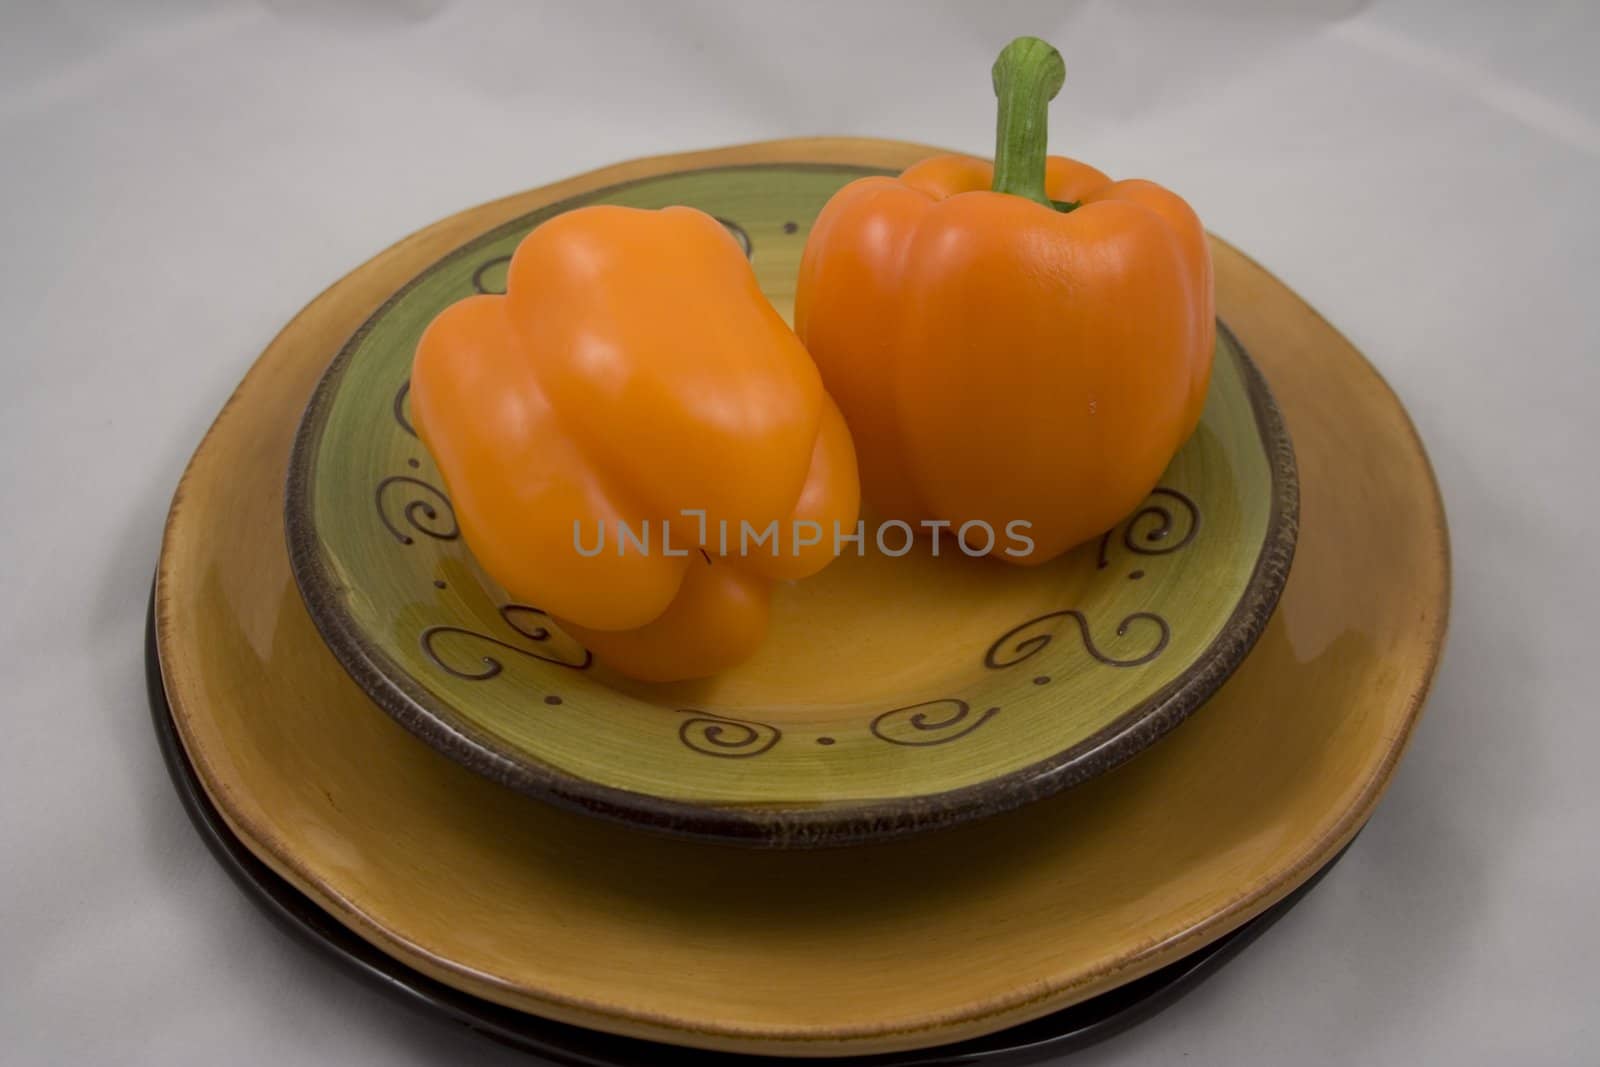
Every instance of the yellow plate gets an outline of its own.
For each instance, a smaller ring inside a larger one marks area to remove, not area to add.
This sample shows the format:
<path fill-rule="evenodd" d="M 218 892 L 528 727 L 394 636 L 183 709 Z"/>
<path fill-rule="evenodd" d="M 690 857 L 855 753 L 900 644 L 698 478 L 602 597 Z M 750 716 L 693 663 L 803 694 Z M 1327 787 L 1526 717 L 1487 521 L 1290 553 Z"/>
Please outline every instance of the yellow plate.
<path fill-rule="evenodd" d="M 929 543 L 867 537 L 814 578 L 775 589 L 772 633 L 753 658 L 711 679 L 680 685 L 639 685 L 615 675 L 534 606 L 513 603 L 475 567 L 436 469 L 408 420 L 409 371 L 418 339 L 439 311 L 475 292 L 502 292 L 510 255 L 532 227 L 562 211 L 595 203 L 651 208 L 682 202 L 716 216 L 740 238 L 764 291 L 786 315 L 803 245 L 814 217 L 839 187 L 878 169 L 800 162 L 697 167 L 644 176 L 552 201 L 455 249 L 404 284 L 343 346 L 313 396 L 291 456 L 286 509 L 291 568 L 328 646 L 375 701 L 426 741 L 476 771 L 547 800 L 667 832 L 778 848 L 868 842 L 1002 812 L 1091 778 L 1149 746 L 1197 709 L 1241 662 L 1265 626 L 1287 576 L 1296 530 L 1297 488 L 1292 449 L 1265 383 L 1226 327 L 1221 328 L 1204 418 L 1145 503 L 1105 536 L 1040 567 L 1019 568 Z"/>
<path fill-rule="evenodd" d="M 164 679 L 189 756 L 229 825 L 267 863 L 357 932 L 416 969 L 490 1000 L 580 1025 L 682 1044 L 790 1055 L 854 1054 L 945 1043 L 1035 1017 L 1133 979 L 1225 933 L 1280 899 L 1335 853 L 1370 813 L 1409 736 L 1440 651 L 1449 593 L 1443 510 L 1423 451 L 1399 403 L 1360 355 L 1282 285 L 1226 245 L 1215 244 L 1220 312 L 1265 372 L 1296 442 L 1302 485 L 1300 546 L 1279 608 L 1250 657 L 1200 714 L 1139 758 L 1071 792 L 975 825 L 851 850 L 758 852 L 659 837 L 563 812 L 494 785 L 419 743 L 369 701 L 320 641 L 290 577 L 280 521 L 281 489 L 297 415 L 338 347 L 396 289 L 451 248 L 547 202 L 644 175 L 735 163 L 805 161 L 898 168 L 932 150 L 885 142 L 824 140 L 774 143 L 632 163 L 474 209 L 421 231 L 367 263 L 309 305 L 259 359 L 197 452 L 175 498 L 157 577 L 157 629 Z"/>

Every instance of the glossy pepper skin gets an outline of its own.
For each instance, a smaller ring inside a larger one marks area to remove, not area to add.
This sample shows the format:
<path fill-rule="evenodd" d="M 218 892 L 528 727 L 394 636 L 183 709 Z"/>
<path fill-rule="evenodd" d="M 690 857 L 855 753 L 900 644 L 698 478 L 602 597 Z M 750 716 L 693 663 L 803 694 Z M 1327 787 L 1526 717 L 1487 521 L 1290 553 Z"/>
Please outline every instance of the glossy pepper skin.
<path fill-rule="evenodd" d="M 1022 38 L 996 63 L 996 88 L 1002 98 L 1000 153 L 1014 175 L 997 183 L 990 163 L 965 156 L 942 156 L 918 163 L 896 178 L 870 177 L 848 184 L 825 205 L 808 238 L 798 280 L 794 322 L 854 434 L 866 506 L 879 514 L 912 520 L 983 521 L 998 533 L 1014 520 L 1028 520 L 1034 549 L 1027 557 L 994 553 L 1006 561 L 1037 565 L 1105 531 L 1139 505 L 1199 421 L 1209 382 L 1215 329 L 1211 259 L 1202 225 L 1182 198 L 1148 181 L 1114 181 L 1088 164 L 1044 155 L 1043 104 L 1055 91 L 1045 84 L 1032 129 L 1018 130 L 1016 72 L 1001 69 L 1018 44 L 1049 45 Z M 1017 163 L 1018 139 L 1035 158 Z M 1019 183 L 1015 171 L 1036 171 Z"/>
<path fill-rule="evenodd" d="M 805 349 L 765 298 L 739 245 L 719 222 L 692 208 L 653 211 L 596 205 L 555 216 L 529 233 L 512 256 L 506 296 L 473 296 L 446 309 L 425 329 L 414 358 L 411 391 L 413 422 L 445 478 L 465 540 L 479 563 L 515 600 L 540 607 L 617 672 L 647 681 L 710 675 L 747 657 L 764 637 L 772 582 L 810 575 L 831 560 L 833 523 L 854 529 L 859 493 L 851 438 Z M 761 530 L 775 520 L 785 532 L 781 553 L 738 551 L 741 522 Z M 800 548 L 787 532 L 796 519 L 817 522 L 829 535 Z M 728 555 L 722 553 L 721 521 L 729 523 Z M 635 541 L 648 528 L 647 551 Z"/>

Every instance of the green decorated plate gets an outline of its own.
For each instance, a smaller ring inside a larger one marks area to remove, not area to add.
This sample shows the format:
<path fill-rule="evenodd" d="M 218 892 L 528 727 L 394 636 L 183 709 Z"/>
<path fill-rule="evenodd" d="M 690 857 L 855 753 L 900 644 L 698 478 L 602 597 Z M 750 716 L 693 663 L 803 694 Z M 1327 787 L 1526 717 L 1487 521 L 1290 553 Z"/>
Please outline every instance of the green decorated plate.
<path fill-rule="evenodd" d="M 808 224 L 838 186 L 868 171 L 826 164 L 760 164 L 659 174 L 559 201 L 476 239 L 430 267 L 375 312 L 337 356 L 309 404 L 290 463 L 286 515 L 292 567 L 313 618 L 336 656 L 379 705 L 428 743 L 490 778 L 562 805 L 664 831 L 777 847 L 859 843 L 1015 808 L 1109 769 L 1153 742 L 1201 705 L 1241 662 L 1266 623 L 1286 579 L 1297 530 L 1297 481 L 1289 439 L 1262 379 L 1227 329 L 1220 330 L 1211 391 L 1202 424 L 1142 507 L 1103 538 L 1038 569 L 920 549 L 906 557 L 845 555 L 815 578 L 777 589 L 771 636 L 753 660 L 711 680 L 648 686 L 617 677 L 531 605 L 512 603 L 472 562 L 436 470 L 408 422 L 407 375 L 416 340 L 437 311 L 471 293 L 500 291 L 514 246 L 539 221 L 581 204 L 694 205 L 723 220 L 746 248 L 769 298 L 786 315 Z"/>

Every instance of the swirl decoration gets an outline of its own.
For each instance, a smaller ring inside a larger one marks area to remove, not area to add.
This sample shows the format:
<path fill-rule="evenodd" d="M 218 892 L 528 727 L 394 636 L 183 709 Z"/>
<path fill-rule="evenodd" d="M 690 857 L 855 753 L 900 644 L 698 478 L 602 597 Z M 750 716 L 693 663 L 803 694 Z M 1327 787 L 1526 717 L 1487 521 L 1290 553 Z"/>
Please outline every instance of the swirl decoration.
<path fill-rule="evenodd" d="M 1174 538 L 1175 516 L 1172 509 L 1166 504 L 1152 499 L 1130 517 L 1123 528 L 1122 541 L 1125 548 L 1139 555 L 1151 556 L 1168 554 L 1182 549 L 1192 541 L 1199 530 L 1201 519 L 1199 508 L 1193 499 L 1178 490 L 1158 486 L 1151 494 L 1152 498 L 1159 497 L 1176 503 L 1185 512 L 1181 536 Z M 1108 551 L 1114 528 L 1103 535 L 1099 543 L 1098 568 L 1109 566 Z"/>
<path fill-rule="evenodd" d="M 535 625 L 530 629 L 525 629 L 517 620 L 520 613 L 548 620 L 548 615 L 541 610 L 527 605 L 509 603 L 498 608 L 500 615 L 509 627 L 530 640 L 538 642 L 547 641 L 551 635 L 550 630 L 544 625 Z"/>
<path fill-rule="evenodd" d="M 482 654 L 477 669 L 461 669 L 446 661 L 437 647 L 440 638 L 451 635 L 473 639 L 522 656 L 574 670 L 586 670 L 594 660 L 589 650 L 578 648 L 581 657 L 576 662 L 537 650 L 520 647 L 495 637 L 462 627 L 446 625 L 436 625 L 423 629 L 419 641 L 424 652 L 439 668 L 458 678 L 469 680 L 488 680 L 504 671 L 504 664 L 494 656 Z M 530 641 L 542 644 L 550 641 L 554 635 L 545 625 L 527 627 L 517 619 L 519 614 L 548 618 L 543 611 L 526 605 L 506 604 L 499 609 L 501 617 L 514 632 Z"/>
<path fill-rule="evenodd" d="M 455 540 L 461 535 L 450 500 L 442 491 L 422 479 L 407 475 L 385 477 L 377 486 L 375 497 L 379 517 L 388 531 L 402 545 L 415 544 L 415 539 L 399 527 L 391 516 L 387 500 L 394 495 L 390 490 L 400 487 L 412 487 L 402 494 L 408 499 L 401 509 L 400 514 L 406 524 L 414 531 L 436 540 Z"/>
<path fill-rule="evenodd" d="M 734 718 L 681 708 L 682 713 L 692 716 L 679 725 L 678 737 L 685 746 L 698 753 L 719 758 L 748 758 L 760 755 L 772 749 L 782 739 L 782 730 L 769 724 Z"/>
<path fill-rule="evenodd" d="M 944 698 L 886 711 L 873 719 L 869 727 L 873 735 L 886 742 L 900 746 L 923 747 L 949 743 L 967 735 L 980 727 L 999 711 L 999 707 L 991 707 L 976 715 L 966 701 L 953 698 Z M 935 715 L 926 710 L 948 705 L 949 711 Z"/>
<path fill-rule="evenodd" d="M 725 217 L 715 216 L 715 220 L 726 228 L 739 244 L 747 259 L 753 258 L 753 245 L 747 231 L 737 223 Z"/>
<path fill-rule="evenodd" d="M 392 401 L 392 416 L 405 433 L 413 437 L 417 436 L 416 432 L 407 415 L 406 403 L 411 385 L 408 377 L 398 389 Z"/>
<path fill-rule="evenodd" d="M 475 292 L 486 295 L 504 295 L 505 290 L 496 290 L 488 288 L 485 283 L 485 276 L 492 269 L 503 264 L 509 265 L 512 258 L 510 255 L 502 255 L 487 260 L 474 271 L 471 281 Z"/>
<path fill-rule="evenodd" d="M 984 662 L 989 669 L 1002 669 L 1014 666 L 1035 655 L 1051 643 L 1053 634 L 1045 630 L 1025 637 L 1021 635 L 1053 619 L 1069 617 L 1076 622 L 1086 651 L 1100 664 L 1117 667 L 1135 667 L 1152 661 L 1165 649 L 1170 639 L 1170 626 L 1163 617 L 1154 613 L 1141 611 L 1128 615 L 1117 625 L 1116 636 L 1124 638 L 1135 623 L 1146 622 L 1153 624 L 1156 640 L 1148 651 L 1134 658 L 1120 659 L 1108 655 L 1097 646 L 1091 635 L 1088 620 L 1081 611 L 1066 609 L 1045 614 L 1020 624 L 997 639 L 986 652 Z"/>

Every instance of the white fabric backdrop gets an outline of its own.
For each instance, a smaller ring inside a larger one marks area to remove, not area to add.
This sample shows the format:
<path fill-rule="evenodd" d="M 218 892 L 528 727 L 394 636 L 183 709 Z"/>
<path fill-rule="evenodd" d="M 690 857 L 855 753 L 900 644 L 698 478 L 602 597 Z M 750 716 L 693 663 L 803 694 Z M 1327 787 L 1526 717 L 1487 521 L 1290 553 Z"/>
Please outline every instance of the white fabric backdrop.
<path fill-rule="evenodd" d="M 270 926 L 203 850 L 166 782 L 144 710 L 140 631 L 161 522 L 181 466 L 235 382 L 277 328 L 330 281 L 403 234 L 463 206 L 631 156 L 809 133 L 886 135 L 986 151 L 992 114 L 986 69 L 1000 43 L 1021 31 L 1047 36 L 1066 52 L 1070 83 L 1053 113 L 1053 149 L 1181 189 L 1208 223 L 1292 284 L 1372 357 L 1408 403 L 1436 462 L 1451 519 L 1457 582 L 1451 644 L 1427 718 L 1377 817 L 1333 877 L 1243 956 L 1162 1017 L 1077 1058 L 1083 1064 L 1593 1063 L 1597 956 L 1595 604 L 1596 289 L 1600 250 L 1600 12 L 1593 4 L 1279 3 L 665 4 L 106 0 L 0 1 L 0 407 L 0 588 L 5 717 L 0 756 L 0 1058 L 9 1063 L 327 1064 L 527 1061 L 371 993 Z"/>

